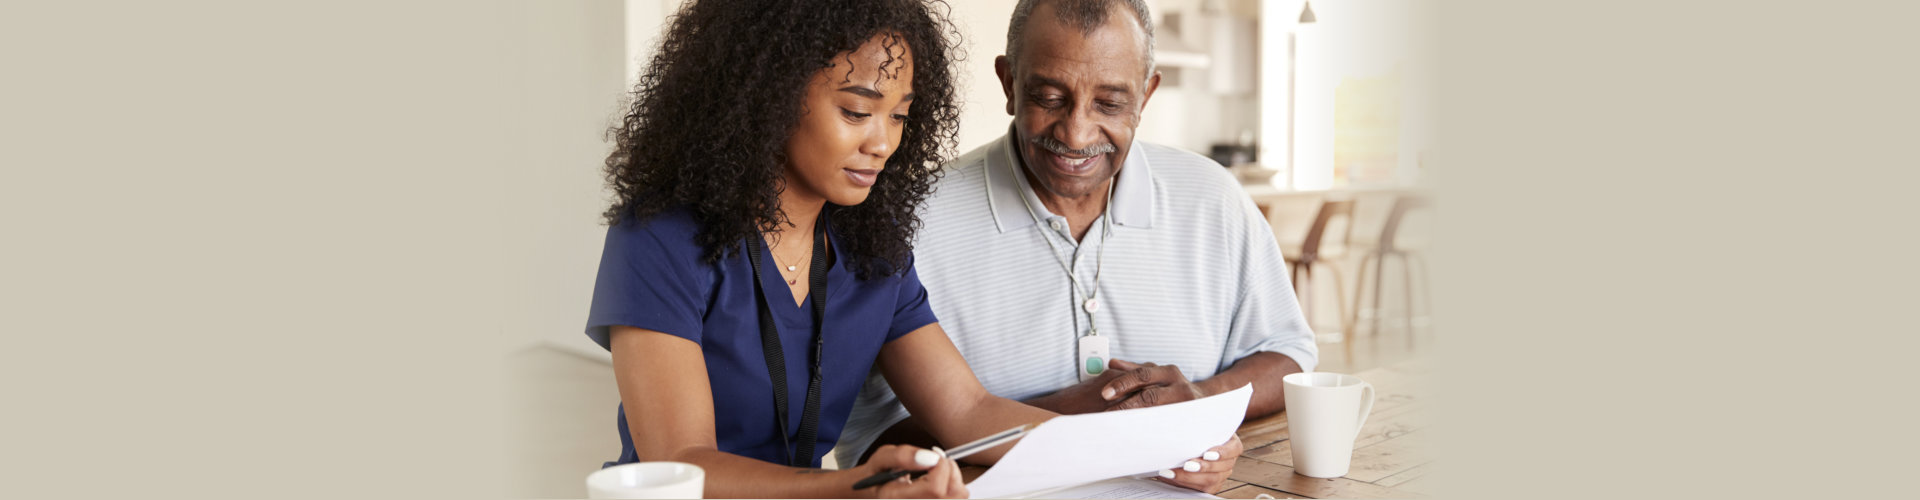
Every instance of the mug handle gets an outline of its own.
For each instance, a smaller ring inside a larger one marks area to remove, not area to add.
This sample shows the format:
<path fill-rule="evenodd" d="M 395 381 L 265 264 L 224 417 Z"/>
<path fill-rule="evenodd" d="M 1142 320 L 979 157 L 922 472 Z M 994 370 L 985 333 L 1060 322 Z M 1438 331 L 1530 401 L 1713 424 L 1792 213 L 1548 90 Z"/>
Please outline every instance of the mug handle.
<path fill-rule="evenodd" d="M 1375 398 L 1375 392 L 1371 384 L 1363 381 L 1364 402 L 1360 407 L 1358 418 L 1358 422 L 1355 427 L 1355 438 L 1357 436 L 1367 419 L 1371 411 Z"/>

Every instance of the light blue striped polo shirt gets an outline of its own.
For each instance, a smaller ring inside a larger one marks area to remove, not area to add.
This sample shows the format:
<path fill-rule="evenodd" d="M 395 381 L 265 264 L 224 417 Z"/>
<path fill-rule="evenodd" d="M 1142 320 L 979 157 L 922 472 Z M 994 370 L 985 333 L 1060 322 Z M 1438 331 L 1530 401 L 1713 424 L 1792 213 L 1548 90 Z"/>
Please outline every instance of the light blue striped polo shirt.
<path fill-rule="evenodd" d="M 1108 215 L 1113 221 L 1098 285 L 1099 308 L 1095 317 L 1115 359 L 1177 365 L 1191 381 L 1207 379 L 1245 356 L 1265 350 L 1285 354 L 1309 372 L 1317 363 L 1317 348 L 1289 283 L 1282 257 L 1270 227 L 1240 185 L 1215 161 L 1183 150 L 1136 141 L 1119 173 Z M 987 391 L 1016 401 L 1046 395 L 1076 383 L 1077 339 L 1089 328 L 1071 283 L 1044 237 L 1051 238 L 1084 284 L 1092 284 L 1104 225 L 1097 218 L 1081 242 L 1073 240 L 1063 217 L 1048 212 L 1018 170 L 1010 137 L 1004 137 L 953 160 L 919 212 L 924 223 L 915 244 L 916 266 L 936 316 Z M 835 453 L 843 467 L 853 465 L 881 431 L 908 416 L 877 370 L 856 401 Z M 1019 197 L 1025 197 L 1046 224 L 1038 224 Z"/>

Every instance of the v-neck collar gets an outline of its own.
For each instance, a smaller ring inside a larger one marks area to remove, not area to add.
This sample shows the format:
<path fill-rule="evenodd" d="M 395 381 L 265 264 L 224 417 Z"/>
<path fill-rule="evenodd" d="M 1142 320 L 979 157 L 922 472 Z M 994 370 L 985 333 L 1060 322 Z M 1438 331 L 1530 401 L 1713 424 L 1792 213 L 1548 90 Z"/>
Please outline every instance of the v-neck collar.
<path fill-rule="evenodd" d="M 772 273 L 761 273 L 761 289 L 764 299 L 770 303 L 774 314 L 784 325 L 796 322 L 812 322 L 811 302 L 819 298 L 814 296 L 810 288 L 806 298 L 798 304 L 794 303 L 791 288 L 779 270 L 783 268 L 772 257 L 772 250 L 763 238 L 754 238 L 763 251 L 762 268 L 772 270 Z M 843 269 L 844 255 L 838 255 L 827 268 L 825 293 L 830 299 L 836 291 L 845 289 L 844 283 L 847 272 Z M 841 250 L 845 248 L 835 235 L 836 231 L 829 223 L 825 231 L 831 251 Z M 775 288 L 787 292 L 779 294 L 772 293 Z M 824 215 L 817 224 L 827 223 Z M 807 279 L 811 279 L 811 269 L 809 269 Z"/>

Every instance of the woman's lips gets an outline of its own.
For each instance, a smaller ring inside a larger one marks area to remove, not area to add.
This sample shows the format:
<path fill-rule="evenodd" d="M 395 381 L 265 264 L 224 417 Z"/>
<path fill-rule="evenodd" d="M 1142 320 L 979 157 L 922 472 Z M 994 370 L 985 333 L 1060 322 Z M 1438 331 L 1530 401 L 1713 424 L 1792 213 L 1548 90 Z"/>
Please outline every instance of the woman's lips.
<path fill-rule="evenodd" d="M 849 179 L 858 187 L 871 187 L 877 180 L 880 169 L 844 169 Z"/>

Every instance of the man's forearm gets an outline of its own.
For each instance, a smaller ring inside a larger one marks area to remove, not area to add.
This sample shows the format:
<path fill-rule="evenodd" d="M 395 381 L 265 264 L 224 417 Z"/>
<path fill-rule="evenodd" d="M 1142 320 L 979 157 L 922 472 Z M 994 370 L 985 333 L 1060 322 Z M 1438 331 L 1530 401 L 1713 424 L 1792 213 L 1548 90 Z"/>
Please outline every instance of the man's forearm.
<path fill-rule="evenodd" d="M 1035 407 L 1062 414 L 1084 413 L 1086 412 L 1071 412 L 1065 411 L 1066 402 L 1070 399 L 1065 393 L 1069 391 L 1062 390 L 1046 395 L 1033 398 L 1023 401 L 1025 403 Z"/>
<path fill-rule="evenodd" d="M 1254 383 L 1254 393 L 1249 403 L 1245 418 L 1250 419 L 1263 417 L 1283 410 L 1285 405 L 1282 378 L 1289 374 L 1302 372 L 1300 365 L 1290 357 L 1276 352 L 1263 351 L 1244 357 L 1213 377 L 1196 383 L 1208 394 L 1217 394 L 1238 388 L 1248 383 Z"/>
<path fill-rule="evenodd" d="M 1102 388 L 1122 374 L 1123 370 L 1110 369 L 1100 376 L 1067 387 L 1053 393 L 1024 400 L 1023 403 L 1062 415 L 1094 413 L 1107 411 L 1107 402 L 1099 394 Z"/>

